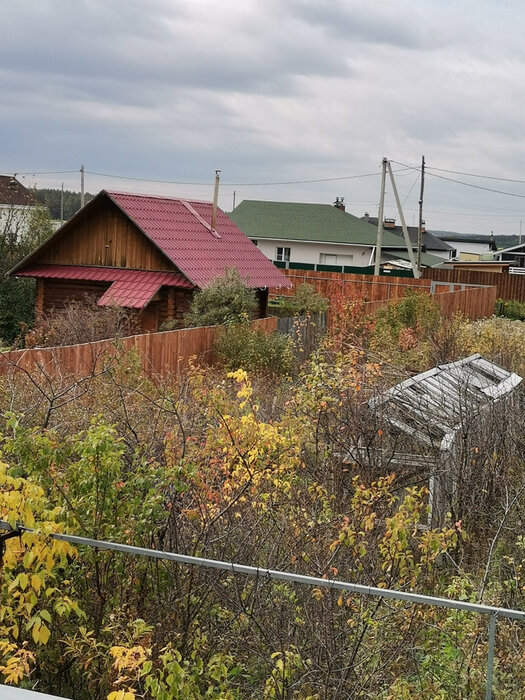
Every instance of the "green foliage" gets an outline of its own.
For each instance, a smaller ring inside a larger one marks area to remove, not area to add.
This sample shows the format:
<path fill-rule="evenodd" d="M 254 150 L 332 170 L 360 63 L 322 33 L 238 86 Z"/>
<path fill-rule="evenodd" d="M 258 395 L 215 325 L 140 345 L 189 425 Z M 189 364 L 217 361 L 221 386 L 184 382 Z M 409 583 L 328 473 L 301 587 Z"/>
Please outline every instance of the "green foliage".
<path fill-rule="evenodd" d="M 433 335 L 438 332 L 442 320 L 438 306 L 429 294 L 419 293 L 409 289 L 403 299 L 388 304 L 378 309 L 374 316 L 373 329 L 370 338 L 370 347 L 400 366 L 406 367 L 414 371 L 419 371 L 428 367 L 430 360 L 432 346 L 430 340 Z"/>
<path fill-rule="evenodd" d="M 478 352 L 485 357 L 520 375 L 525 377 L 525 356 L 523 350 L 525 346 L 525 325 L 522 321 L 501 317 L 494 317 L 481 320 L 463 326 L 460 338 L 460 343 L 466 355 Z"/>
<path fill-rule="evenodd" d="M 10 212 L 0 228 L 0 338 L 2 343 L 10 345 L 28 327 L 32 326 L 34 319 L 35 282 L 31 279 L 6 277 L 7 272 L 42 242 L 51 235 L 53 230 L 48 212 L 45 208 L 34 208 L 26 212 L 18 210 Z"/>
<path fill-rule="evenodd" d="M 269 309 L 273 315 L 281 317 L 321 313 L 327 310 L 329 306 L 329 301 L 325 298 L 310 284 L 304 283 L 298 287 L 294 296 L 282 296 L 269 302 Z"/>
<path fill-rule="evenodd" d="M 525 303 L 514 300 L 505 301 L 501 299 L 496 301 L 495 315 L 499 316 L 503 316 L 512 320 L 525 320 Z"/>
<path fill-rule="evenodd" d="M 195 294 L 190 311 L 185 318 L 187 325 L 195 326 L 230 325 L 240 323 L 250 319 L 256 308 L 256 300 L 254 292 L 246 287 L 246 283 L 235 268 L 226 271 L 224 275 L 217 278 L 204 289 Z"/>
<path fill-rule="evenodd" d="M 60 530 L 167 551 L 358 583 L 523 609 L 525 602 L 525 547 L 523 537 L 523 412 L 517 403 L 514 420 L 522 424 L 486 431 L 486 443 L 464 440 L 462 470 L 470 470 L 493 510 L 485 513 L 478 496 L 463 520 L 450 519 L 437 528 L 427 528 L 429 494 L 419 467 L 392 458 L 407 449 L 405 442 L 390 441 L 367 409 L 368 398 L 404 373 L 390 364 L 381 365 L 369 348 L 350 345 L 356 335 L 324 348 L 287 381 L 238 369 L 193 368 L 173 381 L 152 383 L 131 354 L 122 356 L 105 372 L 88 380 L 20 372 L 0 383 L 0 401 L 17 412 L 3 417 L 3 451 L 9 466 L 0 471 L 0 515 Z M 53 543 L 38 535 L 9 540 L 0 611 L 0 630 L 10 646 L 1 646 L 0 670 L 4 677 L 68 697 L 117 700 L 185 698 L 344 698 L 369 699 L 482 697 L 487 653 L 486 620 L 470 614 L 291 583 L 88 548 L 47 557 Z M 498 620 L 495 692 L 498 697 L 519 697 L 525 680 L 524 628 Z M 391 343 L 399 329 L 410 328 L 417 335 L 432 327 L 424 309 L 410 300 L 409 308 L 384 322 Z M 235 351 L 250 343 L 245 323 L 220 332 L 233 333 Z M 505 319 L 489 319 L 492 340 L 513 323 Z M 81 625 L 71 604 L 79 600 L 85 614 Z M 361 325 L 362 338 L 373 335 L 374 323 Z M 471 537 L 467 523 L 485 522 Z M 479 469 L 478 453 L 485 453 L 486 469 Z M 41 557 L 37 566 L 27 554 L 29 550 Z M 14 638 L 15 623 L 23 637 Z M 54 589 L 48 598 L 43 586 Z"/>
<path fill-rule="evenodd" d="M 288 335 L 277 333 L 268 333 L 256 328 L 252 328 L 246 323 L 236 324 L 219 329 L 214 346 L 214 351 L 227 369 L 234 370 L 240 368 L 250 371 L 268 371 L 277 374 L 289 374 L 292 370 L 295 362 L 291 340 Z"/>

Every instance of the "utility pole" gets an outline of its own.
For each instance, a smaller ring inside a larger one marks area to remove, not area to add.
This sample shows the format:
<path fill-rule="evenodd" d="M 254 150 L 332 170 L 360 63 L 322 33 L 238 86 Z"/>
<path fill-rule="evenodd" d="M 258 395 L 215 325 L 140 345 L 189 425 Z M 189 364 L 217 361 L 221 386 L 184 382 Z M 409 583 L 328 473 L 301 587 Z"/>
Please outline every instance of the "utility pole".
<path fill-rule="evenodd" d="M 424 185 L 425 163 L 425 157 L 422 155 L 421 174 L 420 192 L 419 205 L 419 222 L 418 227 L 417 250 L 417 268 L 420 278 L 421 274 L 421 262 L 422 242 L 423 220 L 423 201 Z"/>
<path fill-rule="evenodd" d="M 382 239 L 383 227 L 384 205 L 385 189 L 386 177 L 387 159 L 383 157 L 382 164 L 382 169 L 381 186 L 378 216 L 378 222 L 377 235 L 375 259 L 374 274 L 377 277 L 380 273 L 380 265 L 381 255 Z"/>
<path fill-rule="evenodd" d="M 61 189 L 60 210 L 60 222 L 61 226 L 63 224 L 64 216 L 64 184 L 62 181 Z"/>
<path fill-rule="evenodd" d="M 417 268 L 416 261 L 409 236 L 407 227 L 398 193 L 393 174 L 390 162 L 387 161 L 388 170 L 392 186 L 396 201 L 398 211 L 401 221 L 403 232 L 405 239 L 408 253 L 414 276 L 414 278 L 419 279 L 420 275 L 419 271 Z"/>
<path fill-rule="evenodd" d="M 85 202 L 84 185 L 84 165 L 81 165 L 80 169 L 81 181 L 81 208 L 83 207 Z"/>
<path fill-rule="evenodd" d="M 211 228 L 214 232 L 216 227 L 217 209 L 218 199 L 219 183 L 220 175 L 221 170 L 215 170 L 215 181 L 213 201 L 212 211 Z"/>
<path fill-rule="evenodd" d="M 523 222 L 524 221 L 520 220 L 520 224 L 519 241 L 519 245 L 521 245 L 522 241 L 522 226 Z"/>

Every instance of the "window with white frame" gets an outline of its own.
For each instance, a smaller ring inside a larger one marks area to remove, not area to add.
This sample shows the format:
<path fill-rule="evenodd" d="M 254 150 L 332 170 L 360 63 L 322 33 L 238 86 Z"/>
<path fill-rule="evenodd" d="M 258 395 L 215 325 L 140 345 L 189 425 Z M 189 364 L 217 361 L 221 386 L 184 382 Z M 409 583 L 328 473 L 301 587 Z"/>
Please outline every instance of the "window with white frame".
<path fill-rule="evenodd" d="M 332 265 L 336 265 L 338 256 L 336 254 L 320 253 L 320 261 L 319 259 L 320 264 Z"/>
<path fill-rule="evenodd" d="M 319 258 L 320 264 L 333 265 L 348 265 L 352 264 L 354 258 L 353 254 L 336 254 L 320 253 Z"/>
<path fill-rule="evenodd" d="M 276 260 L 279 261 L 286 261 L 286 262 L 290 261 L 290 255 L 291 249 L 288 247 L 276 247 Z"/>

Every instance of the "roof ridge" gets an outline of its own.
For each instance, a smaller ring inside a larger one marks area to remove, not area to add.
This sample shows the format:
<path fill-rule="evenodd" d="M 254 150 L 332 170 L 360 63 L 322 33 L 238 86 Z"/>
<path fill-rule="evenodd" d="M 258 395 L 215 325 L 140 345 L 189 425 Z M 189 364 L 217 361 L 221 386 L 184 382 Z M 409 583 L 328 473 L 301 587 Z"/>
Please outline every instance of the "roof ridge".
<path fill-rule="evenodd" d="M 135 192 L 129 192 L 117 190 L 102 190 L 110 196 L 114 195 L 121 196 L 139 197 L 141 198 L 162 199 L 172 201 L 176 201 L 194 203 L 212 205 L 211 201 L 172 196 L 157 194 L 147 194 Z"/>

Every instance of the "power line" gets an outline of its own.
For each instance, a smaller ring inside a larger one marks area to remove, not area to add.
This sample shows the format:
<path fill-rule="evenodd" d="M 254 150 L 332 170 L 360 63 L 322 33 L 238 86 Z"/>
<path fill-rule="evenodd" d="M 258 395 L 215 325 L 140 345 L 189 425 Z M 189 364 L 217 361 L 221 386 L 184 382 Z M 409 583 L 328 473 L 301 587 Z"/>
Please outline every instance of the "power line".
<path fill-rule="evenodd" d="M 482 190 L 514 197 L 525 199 L 525 195 L 509 192 L 470 183 L 436 174 L 432 172 L 427 173 L 433 177 L 469 187 Z M 415 166 L 411 166 L 397 161 L 391 160 L 395 163 L 414 170 L 419 170 Z M 525 181 L 511 180 L 506 181 L 521 182 L 525 182 Z M 437 168 L 430 168 L 441 170 L 445 172 L 450 172 Z M 488 178 L 491 179 L 499 179 L 504 180 L 503 178 Z M 466 175 L 468 173 L 460 173 Z M 488 177 L 486 176 L 478 176 L 481 177 Z"/>
<path fill-rule="evenodd" d="M 517 197 L 520 199 L 525 199 L 525 195 L 514 192 L 507 192 L 504 190 L 497 190 L 491 187 L 484 187 L 481 185 L 475 185 L 471 182 L 465 182 L 462 180 L 457 180 L 454 178 L 429 172 L 428 174 L 441 180 L 446 180 L 449 182 L 453 182 L 466 187 L 472 187 L 477 190 L 483 190 L 486 192 L 493 192 L 497 194 L 504 194 L 510 197 Z M 508 182 L 520 182 L 525 184 L 525 180 L 512 180 L 508 178 L 491 178 L 486 175 L 472 175 L 472 177 L 481 177 L 493 180 L 500 180 Z M 412 165 L 408 165 L 392 159 L 392 162 L 413 170 L 418 170 L 418 168 Z M 451 170 L 445 170 L 442 168 L 433 168 L 430 166 L 429 170 L 439 170 L 442 172 L 457 172 L 461 175 L 469 175 L 469 173 L 459 173 L 459 171 Z"/>
<path fill-rule="evenodd" d="M 272 186 L 318 183 L 324 182 L 341 181 L 360 178 L 372 177 L 378 175 L 378 172 L 364 174 L 305 180 L 283 181 L 252 183 L 236 183 L 222 182 L 222 186 L 237 187 L 249 187 Z M 182 181 L 159 180 L 146 178 L 134 177 L 90 171 L 86 170 L 85 172 L 94 175 L 104 177 L 121 179 L 125 180 L 146 182 L 167 184 L 210 187 L 211 183 L 186 182 Z"/>
<path fill-rule="evenodd" d="M 433 177 L 463 185 L 469 187 L 477 189 L 519 198 L 525 199 L 525 195 L 504 191 L 499 190 L 492 188 L 481 186 L 447 177 L 430 172 L 428 174 Z"/>
<path fill-rule="evenodd" d="M 525 184 L 525 180 L 484 175 L 465 172 L 440 168 L 435 167 L 427 166 L 429 169 L 449 173 L 467 176 L 483 179 L 495 180 L 499 181 L 519 183 L 520 184 Z"/>
<path fill-rule="evenodd" d="M 17 172 L 13 175 L 31 175 L 35 176 L 37 175 L 58 174 L 62 174 L 79 173 L 79 168 L 74 170 L 51 171 L 37 171 L 21 172 Z"/>

